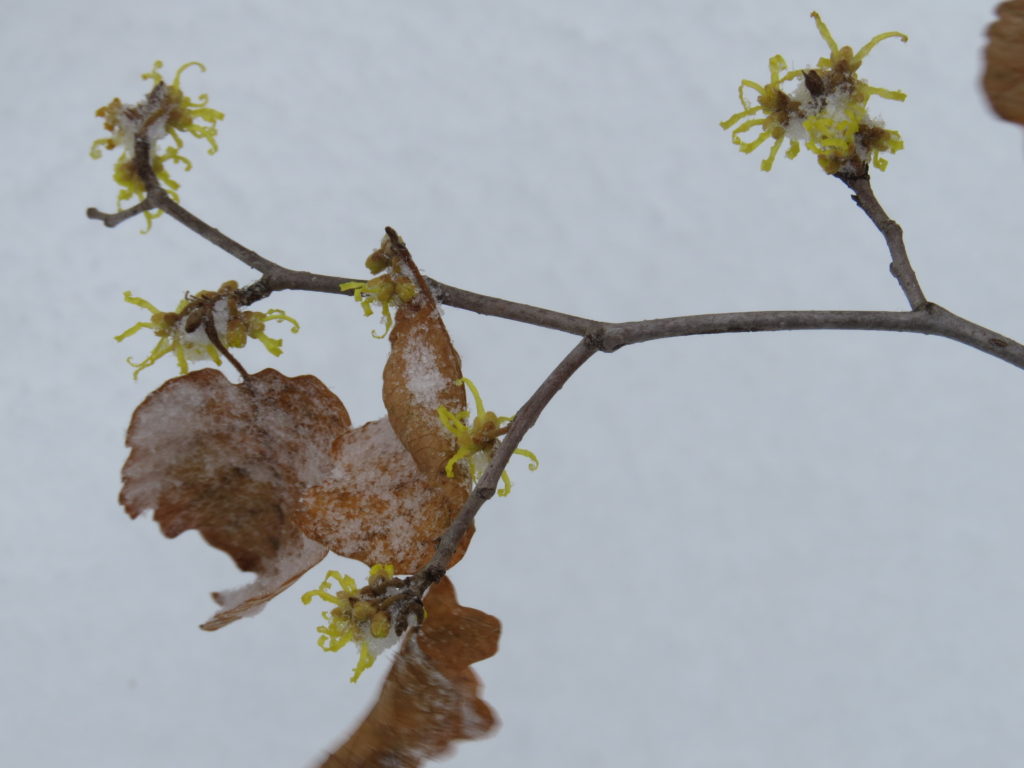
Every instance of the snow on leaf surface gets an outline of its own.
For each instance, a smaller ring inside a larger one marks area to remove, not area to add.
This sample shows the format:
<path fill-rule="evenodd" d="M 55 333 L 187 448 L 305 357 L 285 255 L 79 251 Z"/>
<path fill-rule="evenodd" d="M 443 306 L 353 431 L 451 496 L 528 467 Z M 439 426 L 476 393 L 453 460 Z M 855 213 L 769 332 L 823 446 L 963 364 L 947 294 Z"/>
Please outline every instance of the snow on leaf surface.
<path fill-rule="evenodd" d="M 465 410 L 460 362 L 429 289 L 397 234 L 389 230 L 386 244 L 396 268 L 410 275 L 419 289 L 399 305 L 383 385 L 387 417 L 353 430 L 343 404 L 314 376 L 288 378 L 270 368 L 233 385 L 218 371 L 204 370 L 171 380 L 150 395 L 134 413 L 127 438 L 131 453 L 123 471 L 122 503 L 133 518 L 150 509 L 168 538 L 194 528 L 212 545 L 230 554 L 240 569 L 258 573 L 256 581 L 239 589 L 213 594 L 223 609 L 202 627 L 213 630 L 260 609 L 330 551 L 368 564 L 389 563 L 400 573 L 412 573 L 429 563 L 439 540 L 468 498 L 470 479 L 466 471 L 447 478 L 443 468 L 458 448 L 454 436 L 442 426 L 437 409 Z M 448 567 L 461 558 L 474 531 L 470 527 Z"/>
<path fill-rule="evenodd" d="M 409 632 L 389 672 L 376 703 L 349 739 L 320 765 L 325 768 L 414 768 L 429 759 L 435 759 L 449 752 L 453 741 L 481 738 L 495 727 L 497 720 L 491 708 L 479 697 L 480 681 L 469 665 L 492 656 L 497 652 L 501 624 L 495 617 L 478 610 L 459 606 L 452 583 L 446 577 L 433 586 L 425 598 L 426 620 L 422 626 Z"/>
<path fill-rule="evenodd" d="M 207 542 L 230 555 L 241 570 L 257 572 L 257 581 L 238 589 L 213 595 L 223 609 L 202 627 L 214 630 L 245 615 L 252 615 L 326 555 L 326 547 L 307 539 L 291 520 L 291 511 L 303 487 L 329 474 L 332 444 L 349 429 L 350 420 L 342 403 L 315 376 L 287 377 L 270 368 L 232 385 L 218 370 L 206 369 L 170 380 L 148 396 L 134 413 L 126 440 L 131 452 L 122 472 L 123 486 L 120 499 L 131 518 L 151 510 L 164 535 L 172 538 L 189 529 L 197 529 Z"/>
<path fill-rule="evenodd" d="M 434 552 L 436 543 L 468 497 L 468 490 L 464 482 L 422 472 L 396 436 L 387 417 L 346 433 L 335 442 L 333 453 L 333 469 L 325 482 L 307 490 L 295 512 L 295 522 L 307 536 L 325 545 L 337 554 L 359 560 L 365 564 L 390 563 L 398 573 L 413 573 L 428 563 Z M 450 565 L 454 565 L 461 557 L 469 541 L 470 531 Z"/>
<path fill-rule="evenodd" d="M 390 230 L 381 247 L 394 268 L 409 276 L 419 289 L 411 298 L 398 304 L 390 336 L 391 350 L 383 372 L 383 397 L 388 416 L 346 433 L 334 443 L 333 470 L 325 480 L 305 493 L 294 518 L 307 536 L 328 546 L 334 553 L 370 564 L 391 563 L 398 573 L 412 573 L 429 563 L 438 541 L 467 499 L 471 480 L 463 469 L 450 479 L 445 473 L 445 465 L 458 448 L 455 436 L 444 427 L 437 413 L 440 406 L 459 412 L 466 409 L 465 391 L 461 383 L 461 364 L 426 281 L 422 278 L 401 238 Z M 448 567 L 460 560 L 474 531 L 470 528 Z"/>
<path fill-rule="evenodd" d="M 395 316 L 395 323 L 390 335 L 391 351 L 383 372 L 383 399 L 395 434 L 412 456 L 418 467 L 426 473 L 441 474 L 448 459 L 458 448 L 454 436 L 443 427 L 438 416 L 438 407 L 443 406 L 454 412 L 464 411 L 467 406 L 464 388 L 458 381 L 462 378 L 461 363 L 428 285 L 423 279 L 403 244 L 399 251 L 420 286 L 420 291 L 410 302 L 400 305 Z"/>

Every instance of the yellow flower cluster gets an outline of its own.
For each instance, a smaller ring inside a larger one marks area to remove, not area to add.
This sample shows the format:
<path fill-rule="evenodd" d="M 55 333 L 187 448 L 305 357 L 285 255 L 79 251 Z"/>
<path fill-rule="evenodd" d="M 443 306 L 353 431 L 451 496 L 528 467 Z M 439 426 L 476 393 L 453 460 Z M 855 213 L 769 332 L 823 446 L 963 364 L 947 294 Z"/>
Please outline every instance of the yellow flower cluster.
<path fill-rule="evenodd" d="M 740 83 L 739 96 L 743 109 L 720 124 L 723 129 L 732 129 L 733 142 L 745 153 L 750 153 L 767 141 L 772 141 L 768 157 L 762 161 L 761 170 L 769 171 L 783 142 L 789 140 L 786 157 L 795 158 L 802 143 L 818 157 L 819 164 L 828 174 L 845 173 L 862 176 L 867 173 L 869 164 L 880 170 L 886 169 L 887 160 L 879 156 L 881 152 L 893 153 L 904 147 L 899 132 L 885 129 L 880 121 L 870 117 L 867 111 L 867 103 L 871 95 L 902 102 L 906 97 L 905 93 L 875 87 L 860 79 L 857 72 L 866 55 L 882 40 L 894 37 L 906 42 L 908 36 L 894 31 L 877 35 L 855 53 L 850 46 L 839 47 L 817 12 L 812 12 L 818 31 L 829 48 L 830 55 L 819 59 L 817 67 L 786 72 L 787 64 L 780 54 L 769 59 L 770 82 L 762 85 L 746 79 Z M 747 88 L 756 93 L 756 103 L 751 104 L 744 93 Z M 744 140 L 744 136 L 754 128 L 760 131 L 752 140 Z M 781 86 L 795 80 L 795 88 L 788 92 Z"/>
<path fill-rule="evenodd" d="M 151 312 L 151 320 L 137 323 L 114 339 L 119 342 L 144 329 L 150 329 L 157 338 L 157 343 L 147 358 L 138 364 L 128 357 L 128 362 L 135 368 L 134 377 L 165 355 L 174 353 L 182 374 L 188 373 L 188 361 L 209 359 L 219 366 L 222 362 L 220 354 L 208 335 L 208 325 L 211 321 L 221 344 L 226 347 L 240 348 L 245 346 L 249 337 L 260 341 L 271 354 L 278 356 L 282 353 L 282 340 L 268 337 L 265 332 L 267 321 L 287 322 L 292 324 L 292 333 L 298 333 L 299 323 L 281 310 L 273 309 L 262 312 L 240 310 L 237 299 L 238 285 L 236 281 L 227 281 L 216 291 L 202 291 L 193 296 L 185 295 L 174 312 L 162 312 L 149 302 L 126 291 L 124 295 L 125 301 Z"/>
<path fill-rule="evenodd" d="M 104 127 L 112 135 L 94 141 L 90 153 L 93 158 L 100 158 L 103 150 L 122 149 L 122 154 L 115 164 L 113 179 L 121 188 L 117 197 L 118 208 L 133 198 L 144 199 L 146 195 L 145 185 L 137 167 L 135 154 L 137 138 L 144 137 L 149 141 L 149 162 L 158 180 L 176 201 L 179 184 L 169 175 L 168 164 L 181 163 L 188 172 L 192 163 L 178 152 L 183 145 L 182 132 L 209 142 L 209 155 L 217 152 L 217 123 L 225 115 L 207 105 L 208 96 L 204 93 L 194 100 L 184 94 L 180 87 L 182 72 L 195 65 L 205 72 L 205 67 L 200 62 L 188 62 L 178 69 L 172 82 L 168 84 L 160 73 L 162 62 L 156 61 L 152 71 L 142 75 L 143 79 L 154 80 L 154 86 L 145 99 L 134 105 L 124 105 L 117 97 L 95 113 L 104 120 Z M 145 211 L 147 230 L 161 211 Z M 157 144 L 169 135 L 175 144 L 159 150 Z"/>
<path fill-rule="evenodd" d="M 474 399 L 476 415 L 471 422 L 469 410 L 453 413 L 442 405 L 436 410 L 443 426 L 457 438 L 458 449 L 447 462 L 445 469 L 447 477 L 453 477 L 455 465 L 461 460 L 466 459 L 471 480 L 474 484 L 484 472 L 500 442 L 499 438 L 507 432 L 511 417 L 497 417 L 495 413 L 485 410 L 480 393 L 472 381 L 464 377 L 456 381 L 468 387 Z M 540 464 L 535 454 L 525 449 L 516 449 L 514 453 L 530 459 L 529 469 L 534 472 Z M 501 477 L 504 485 L 497 492 L 499 496 L 507 496 L 511 489 L 511 482 L 507 471 L 503 471 Z"/>
<path fill-rule="evenodd" d="M 399 603 L 404 582 L 395 577 L 394 566 L 378 564 L 371 567 L 367 586 L 360 589 L 353 578 L 333 570 L 329 571 L 319 588 L 301 595 L 302 602 L 308 605 L 314 597 L 334 605 L 331 609 L 322 613 L 325 624 L 316 629 L 321 633 L 317 644 L 326 652 L 336 652 L 352 641 L 359 645 L 359 657 L 350 680 L 355 683 L 364 670 L 372 666 L 377 656 L 398 641 L 400 635 L 396 630 L 396 623 L 400 623 L 403 631 L 408 622 L 393 615 L 393 610 Z M 417 623 L 424 619 L 421 613 L 414 617 Z M 332 579 L 337 583 L 337 588 L 332 585 Z"/>
<path fill-rule="evenodd" d="M 394 323 L 391 307 L 411 300 L 418 292 L 414 277 L 410 270 L 395 257 L 389 237 L 385 236 L 380 247 L 367 258 L 365 263 L 370 273 L 379 276 L 367 281 L 349 281 L 339 285 L 339 291 L 352 290 L 354 299 L 362 305 L 364 316 L 371 316 L 373 312 L 372 306 L 375 302 L 380 305 L 385 326 L 382 333 L 371 332 L 375 338 L 385 338 Z"/>

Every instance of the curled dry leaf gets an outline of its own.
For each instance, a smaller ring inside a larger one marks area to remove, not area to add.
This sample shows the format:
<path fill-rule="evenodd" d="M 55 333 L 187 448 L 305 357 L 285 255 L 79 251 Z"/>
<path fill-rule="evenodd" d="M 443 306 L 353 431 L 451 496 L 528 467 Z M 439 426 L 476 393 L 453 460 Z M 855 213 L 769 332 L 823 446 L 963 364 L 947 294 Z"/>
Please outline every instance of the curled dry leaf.
<path fill-rule="evenodd" d="M 983 87 L 995 112 L 1004 119 L 1024 125 L 1024 0 L 1010 0 L 996 7 L 998 19 L 988 28 L 989 42 L 985 52 L 986 65 L 983 80 Z"/>
<path fill-rule="evenodd" d="M 392 256 L 411 272 L 419 290 L 412 300 L 399 306 L 395 315 L 395 323 L 390 335 L 391 351 L 383 372 L 383 398 L 394 432 L 422 471 L 431 475 L 442 475 L 448 459 L 459 449 L 454 435 L 444 428 L 438 416 L 438 407 L 444 406 L 454 413 L 465 410 L 467 406 L 464 386 L 458 380 L 462 378 L 461 362 L 441 317 L 439 309 L 429 287 L 423 279 L 400 238 L 389 230 Z"/>
<path fill-rule="evenodd" d="M 420 470 L 396 436 L 387 417 L 345 433 L 334 445 L 332 470 L 324 482 L 306 491 L 295 511 L 294 520 L 307 536 L 328 546 L 332 551 L 368 564 L 389 563 L 400 573 L 412 573 L 427 565 L 434 552 L 437 542 L 469 495 L 464 483 L 441 476 L 430 476 Z M 450 565 L 459 560 L 468 544 L 468 534 Z"/>
<path fill-rule="evenodd" d="M 391 351 L 383 373 L 383 397 L 388 417 L 347 433 L 335 442 L 332 474 L 325 481 L 305 493 L 294 518 L 306 535 L 327 545 L 332 551 L 365 563 L 391 563 L 399 573 L 411 573 L 427 565 L 439 539 L 468 498 L 470 480 L 464 471 L 449 479 L 443 469 L 458 447 L 455 436 L 444 428 L 437 412 L 440 405 L 457 412 L 466 409 L 465 390 L 457 381 L 461 378 L 461 362 L 442 320 L 434 298 L 399 235 L 389 228 L 379 252 L 418 287 L 416 295 L 398 306 L 390 335 Z M 472 535 L 472 528 L 447 566 L 454 565 L 462 557 Z"/>
<path fill-rule="evenodd" d="M 459 360 L 429 289 L 412 262 L 402 240 L 390 229 L 384 246 L 419 287 L 417 294 L 399 309 L 383 381 L 388 417 L 352 430 L 343 404 L 315 376 L 288 378 L 270 368 L 235 385 L 215 370 L 202 370 L 167 382 L 144 401 L 134 413 L 127 439 L 131 452 L 123 471 L 122 503 L 133 518 L 150 509 L 168 538 L 194 528 L 211 544 L 229 554 L 241 569 L 258 573 L 256 581 L 238 590 L 213 594 L 223 609 L 202 627 L 212 630 L 257 611 L 331 551 L 370 564 L 389 563 L 400 573 L 412 573 L 429 563 L 439 539 L 468 498 L 469 478 L 465 473 L 446 478 L 443 467 L 457 449 L 454 437 L 442 427 L 436 411 L 441 404 L 453 411 L 466 409 Z M 461 559 L 473 531 L 469 530 L 449 566 Z"/>
<path fill-rule="evenodd" d="M 202 627 L 212 630 L 253 613 L 326 555 L 326 547 L 307 539 L 289 518 L 300 489 L 329 473 L 332 443 L 351 425 L 343 404 L 314 376 L 288 378 L 270 368 L 234 385 L 216 370 L 205 369 L 169 381 L 148 396 L 133 415 L 126 440 L 131 452 L 123 470 L 122 504 L 133 519 L 149 509 L 165 535 L 172 538 L 189 529 L 197 529 L 209 543 L 230 555 L 241 570 L 257 572 L 257 580 L 243 588 L 213 595 L 224 608 Z"/>
<path fill-rule="evenodd" d="M 479 698 L 480 681 L 469 665 L 496 654 L 501 623 L 489 614 L 459 605 L 450 581 L 446 577 L 433 586 L 425 599 L 426 619 L 421 627 L 409 633 L 397 655 L 374 707 L 348 740 L 322 763 L 321 768 L 411 768 L 449 752 L 453 741 L 481 738 L 493 729 L 497 719 L 489 706 Z"/>

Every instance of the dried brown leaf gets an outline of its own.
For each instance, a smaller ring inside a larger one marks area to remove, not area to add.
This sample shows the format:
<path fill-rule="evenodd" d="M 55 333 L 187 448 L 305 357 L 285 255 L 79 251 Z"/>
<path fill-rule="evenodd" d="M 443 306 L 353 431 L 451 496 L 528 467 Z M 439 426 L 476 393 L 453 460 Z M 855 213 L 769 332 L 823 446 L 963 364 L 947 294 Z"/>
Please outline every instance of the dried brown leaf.
<path fill-rule="evenodd" d="M 257 572 L 257 581 L 240 589 L 213 595 L 224 608 L 203 627 L 212 630 L 257 610 L 325 556 L 326 548 L 307 539 L 289 518 L 302 488 L 328 474 L 334 441 L 348 430 L 350 420 L 341 402 L 314 376 L 288 378 L 270 368 L 234 385 L 217 370 L 205 369 L 169 381 L 148 396 L 133 414 L 126 441 L 132 451 L 123 469 L 122 505 L 133 518 L 150 509 L 165 535 L 172 538 L 189 529 L 197 529 L 209 543 L 230 555 L 241 570 Z"/>
<path fill-rule="evenodd" d="M 494 728 L 497 719 L 490 707 L 479 697 L 480 681 L 469 665 L 496 654 L 501 623 L 490 614 L 458 605 L 452 584 L 446 577 L 432 587 L 424 602 L 427 614 L 423 627 L 409 632 L 385 681 L 378 699 L 369 714 L 347 741 L 321 764 L 321 768 L 414 768 L 451 750 L 453 741 L 481 738 Z"/>
<path fill-rule="evenodd" d="M 983 87 L 995 112 L 1004 119 L 1024 125 L 1024 0 L 1010 0 L 996 7 L 998 19 L 988 28 L 989 42 L 985 52 L 986 65 L 983 80 Z"/>
<path fill-rule="evenodd" d="M 455 436 L 443 427 L 437 413 L 439 407 L 444 406 L 454 413 L 464 411 L 467 406 L 464 387 L 458 380 L 462 378 L 461 363 L 429 288 L 402 243 L 399 250 L 404 262 L 412 272 L 420 288 L 413 300 L 398 307 L 390 335 L 391 351 L 383 373 L 383 399 L 394 431 L 422 471 L 431 475 L 443 474 L 446 463 L 458 448 Z"/>
<path fill-rule="evenodd" d="M 391 563 L 399 573 L 411 573 L 426 565 L 435 551 L 436 544 L 468 497 L 469 477 L 462 470 L 453 478 L 446 477 L 445 466 L 458 449 L 456 437 L 444 427 L 437 413 L 441 405 L 456 413 L 466 409 L 465 391 L 461 382 L 461 364 L 429 287 L 418 270 L 401 238 L 389 228 L 376 255 L 388 263 L 398 279 L 416 286 L 415 294 L 398 304 L 390 335 L 391 351 L 383 373 L 383 399 L 389 416 L 345 434 L 334 445 L 334 469 L 327 480 L 305 493 L 294 518 L 306 535 L 325 544 L 335 553 L 370 564 Z M 473 530 L 468 532 L 450 566 L 461 559 Z"/>
<path fill-rule="evenodd" d="M 428 563 L 434 552 L 437 540 L 450 524 L 468 496 L 466 483 L 438 475 L 428 476 L 419 469 L 396 436 L 388 419 L 384 418 L 348 432 L 336 441 L 333 450 L 333 469 L 322 484 L 307 490 L 294 513 L 294 520 L 307 536 L 329 547 L 333 552 L 372 565 L 378 563 L 392 564 L 398 573 L 413 573 Z M 471 530 L 464 539 L 451 565 L 461 558 L 472 534 Z"/>

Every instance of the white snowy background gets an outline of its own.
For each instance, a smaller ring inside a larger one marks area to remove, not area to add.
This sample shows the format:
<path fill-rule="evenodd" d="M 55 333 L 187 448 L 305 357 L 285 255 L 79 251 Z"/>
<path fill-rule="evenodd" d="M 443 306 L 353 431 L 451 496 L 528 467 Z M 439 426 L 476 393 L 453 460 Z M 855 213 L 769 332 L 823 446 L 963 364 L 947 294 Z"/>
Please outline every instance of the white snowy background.
<path fill-rule="evenodd" d="M 210 634 L 196 628 L 215 610 L 208 593 L 249 579 L 193 532 L 168 541 L 150 520 L 130 521 L 117 504 L 125 429 L 134 406 L 177 369 L 166 359 L 134 381 L 124 357 L 146 355 L 149 339 L 111 340 L 144 315 L 120 299 L 126 289 L 168 308 L 184 293 L 255 274 L 164 216 L 145 237 L 137 220 L 110 231 L 84 217 L 85 207 L 113 208 L 112 156 L 91 161 L 89 143 L 102 135 L 97 106 L 141 97 L 152 61 L 206 63 L 183 82 L 226 113 L 216 157 L 193 145 L 194 171 L 181 175 L 183 203 L 225 232 L 285 266 L 356 277 L 387 224 L 396 227 L 428 274 L 467 289 L 611 321 L 750 309 L 904 309 L 882 240 L 839 183 L 823 175 L 806 152 L 765 175 L 717 124 L 736 111 L 739 79 L 765 80 L 770 55 L 807 67 L 826 51 L 808 12 L 818 9 L 840 43 L 859 47 L 879 31 L 903 30 L 911 42 L 884 41 L 861 69 L 871 83 L 908 92 L 906 103 L 877 102 L 907 144 L 874 183 L 881 202 L 901 225 L 928 298 L 1012 337 L 1024 339 L 1021 129 L 993 119 L 977 86 L 991 3 L 604 0 L 205 2 L 63 2 L 6 3 L 0 33 L 0 263 L 4 282 L 0 441 L 0 754 L 6 766 L 312 766 L 360 720 L 389 664 L 386 658 L 351 686 L 354 653 L 327 656 L 315 646 L 317 611 L 298 602 L 330 565 L 362 578 L 365 567 L 332 557 L 255 617 Z M 460 745 L 448 766 L 685 766 L 743 768 L 1014 766 L 1024 753 L 1024 514 L 1020 502 L 1020 437 L 1024 423 L 1024 372 L 950 341 L 920 336 L 819 331 L 664 340 L 597 357 L 574 377 L 523 443 L 542 459 L 536 474 L 513 461 L 514 493 L 483 508 L 470 554 L 452 573 L 461 601 L 503 621 L 500 654 L 474 667 L 504 724 L 492 739 Z M 380 372 L 388 349 L 350 298 L 283 293 L 268 300 L 303 321 L 277 361 L 255 346 L 242 354 L 247 366 L 318 375 L 342 398 L 357 423 L 381 417 Z M 566 335 L 448 309 L 446 320 L 470 375 L 495 411 L 511 415 L 575 341 Z"/>

